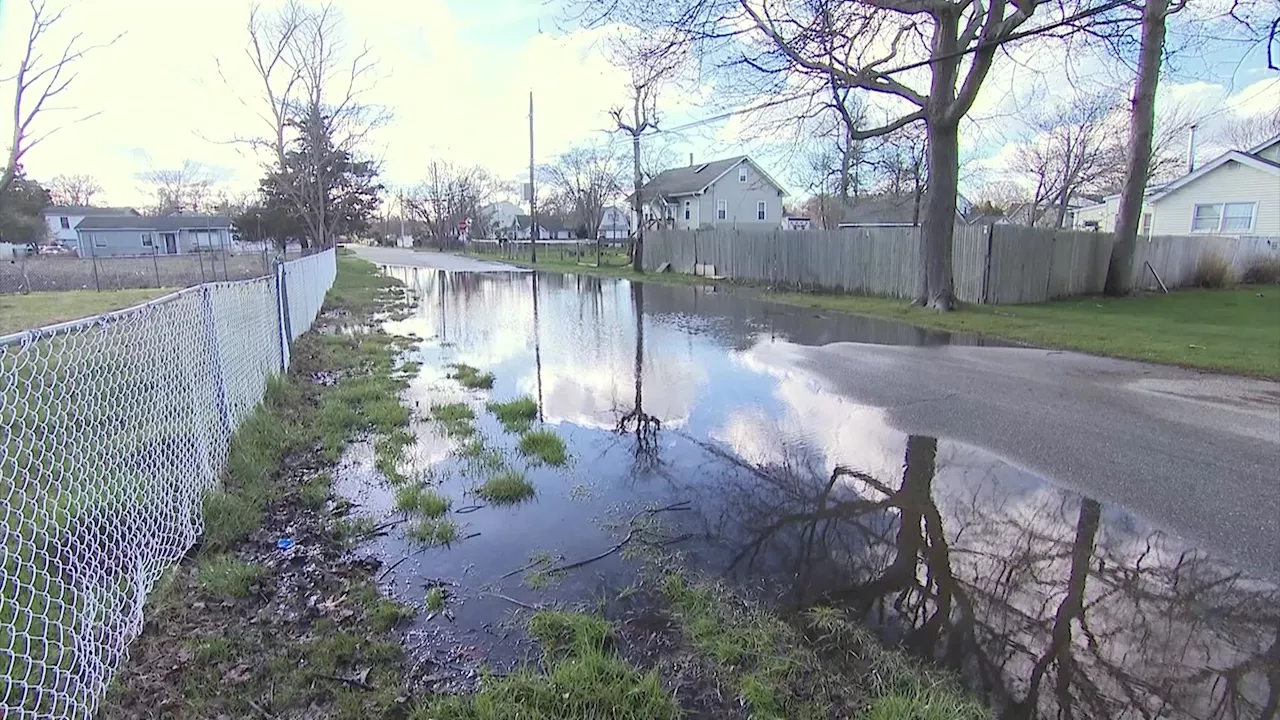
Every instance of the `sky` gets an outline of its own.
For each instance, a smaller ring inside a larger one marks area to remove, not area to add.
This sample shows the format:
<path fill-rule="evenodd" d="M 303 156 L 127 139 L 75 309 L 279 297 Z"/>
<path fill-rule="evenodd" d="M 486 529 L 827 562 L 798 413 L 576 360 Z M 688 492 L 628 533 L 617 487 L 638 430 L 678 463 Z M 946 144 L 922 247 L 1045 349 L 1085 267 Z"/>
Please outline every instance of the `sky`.
<path fill-rule="evenodd" d="M 577 143 L 608 142 L 620 152 L 627 150 L 622 137 L 609 133 L 608 109 L 624 101 L 626 74 L 607 60 L 604 38 L 627 28 L 573 26 L 557 3 L 532 0 L 340 0 L 350 48 L 367 43 L 378 63 L 377 77 L 364 99 L 390 110 L 392 121 L 375 135 L 367 151 L 381 163 L 384 182 L 393 187 L 414 185 L 431 159 L 483 166 L 506 180 L 528 175 L 528 92 L 535 95 L 535 159 L 542 164 Z M 236 139 L 261 135 L 266 127 L 259 117 L 259 85 L 244 53 L 249 3 L 244 0 L 71 0 L 59 29 L 63 38 L 79 32 L 83 43 L 112 43 L 87 55 L 58 112 L 40 117 L 38 132 L 61 128 L 24 158 L 28 174 L 42 181 L 60 173 L 95 175 L 106 191 L 99 201 L 144 206 L 149 198 L 140 175 L 150 170 L 176 168 L 189 159 L 213 169 L 223 189 L 238 193 L 255 188 L 263 162 Z M 1063 101 L 1070 89 L 1061 79 L 1060 58 L 1035 47 L 1013 48 L 1000 59 L 962 135 L 970 185 L 1000 174 L 1003 161 L 1022 138 L 1016 120 L 1018 107 Z M 1264 69 L 1260 53 L 1221 43 L 1197 54 L 1194 63 L 1183 63 L 1162 81 L 1161 103 L 1185 97 L 1203 105 L 1214 123 L 1280 107 L 1280 78 Z M 728 155 L 753 154 L 798 197 L 804 190 L 793 138 L 758 133 L 735 118 L 664 137 L 671 158 L 683 165 L 691 154 L 700 162 Z M 663 95 L 661 108 L 668 128 L 724 110 L 712 81 Z M 0 0 L 0 76 L 16 67 L 30 14 L 25 2 Z M 1076 84 L 1124 88 L 1129 70 L 1103 60 L 1078 62 Z"/>

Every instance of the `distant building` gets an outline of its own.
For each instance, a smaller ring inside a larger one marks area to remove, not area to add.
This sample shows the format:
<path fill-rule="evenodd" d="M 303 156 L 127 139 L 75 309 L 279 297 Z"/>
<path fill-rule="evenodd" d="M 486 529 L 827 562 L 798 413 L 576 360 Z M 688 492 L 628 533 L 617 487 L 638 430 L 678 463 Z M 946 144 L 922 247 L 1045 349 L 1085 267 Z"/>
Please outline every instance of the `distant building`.
<path fill-rule="evenodd" d="M 782 199 L 786 194 L 785 189 L 746 155 L 664 171 L 644 185 L 641 192 L 645 226 L 693 230 L 704 227 L 780 227 L 783 219 Z"/>
<path fill-rule="evenodd" d="M 43 215 L 51 238 L 64 245 L 78 245 L 79 239 L 76 228 L 85 217 L 98 216 L 140 216 L 134 208 L 120 207 L 62 206 L 55 205 L 44 208 Z"/>
<path fill-rule="evenodd" d="M 76 224 L 78 254 L 82 257 L 96 256 L 171 255 L 232 248 L 232 218 L 220 216 L 177 215 L 169 216 L 144 216 L 123 214 L 86 216 Z"/>

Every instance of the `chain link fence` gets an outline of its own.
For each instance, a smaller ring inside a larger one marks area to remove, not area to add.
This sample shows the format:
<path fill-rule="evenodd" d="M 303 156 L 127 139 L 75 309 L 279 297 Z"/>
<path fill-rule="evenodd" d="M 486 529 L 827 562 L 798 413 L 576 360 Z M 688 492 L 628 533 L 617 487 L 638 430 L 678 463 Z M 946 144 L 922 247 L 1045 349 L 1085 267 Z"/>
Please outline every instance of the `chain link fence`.
<path fill-rule="evenodd" d="M 290 342 L 311 326 L 336 275 L 336 253 L 332 250 L 277 265 L 273 274 L 250 280 L 204 284 L 125 310 L 0 338 L 0 663 L 0 718 L 90 718 L 129 645 L 142 630 L 144 600 L 164 571 L 179 560 L 202 533 L 202 496 L 216 485 L 232 432 L 262 398 L 267 380 L 287 367 Z"/>

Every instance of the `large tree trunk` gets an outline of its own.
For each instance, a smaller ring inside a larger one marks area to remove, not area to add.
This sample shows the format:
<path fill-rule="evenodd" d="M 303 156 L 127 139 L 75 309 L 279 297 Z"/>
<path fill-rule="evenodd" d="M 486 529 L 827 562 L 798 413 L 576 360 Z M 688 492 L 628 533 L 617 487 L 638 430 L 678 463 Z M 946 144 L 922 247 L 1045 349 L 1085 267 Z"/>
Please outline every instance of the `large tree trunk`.
<path fill-rule="evenodd" d="M 928 126 L 928 155 L 929 179 L 924 196 L 923 215 L 920 226 L 923 279 L 917 304 L 943 311 L 950 311 L 954 306 L 952 267 L 952 251 L 958 176 L 958 124 L 931 122 Z"/>
<path fill-rule="evenodd" d="M 641 185 L 642 180 L 640 152 L 640 138 L 638 134 L 633 134 L 634 183 L 634 189 L 633 204 L 637 222 L 636 236 L 634 241 L 632 262 L 634 272 L 643 273 L 643 266 L 642 262 L 644 226 L 642 210 Z"/>
<path fill-rule="evenodd" d="M 1123 295 L 1130 290 L 1139 224 L 1150 166 L 1153 140 L 1155 100 L 1165 34 L 1168 0 L 1147 0 L 1143 10 L 1142 27 L 1142 43 L 1132 106 L 1127 152 L 1126 175 L 1115 230 L 1115 236 L 1105 288 L 1107 295 Z"/>

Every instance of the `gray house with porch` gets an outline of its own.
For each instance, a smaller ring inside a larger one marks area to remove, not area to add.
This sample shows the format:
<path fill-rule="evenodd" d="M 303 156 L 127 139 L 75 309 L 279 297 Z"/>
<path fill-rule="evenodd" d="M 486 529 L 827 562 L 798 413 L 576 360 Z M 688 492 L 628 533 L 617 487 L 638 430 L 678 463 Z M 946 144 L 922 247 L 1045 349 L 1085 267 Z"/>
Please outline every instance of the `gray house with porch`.
<path fill-rule="evenodd" d="M 100 256 L 176 255 L 202 251 L 231 249 L 232 243 L 232 219 L 228 217 L 185 215 L 163 216 L 102 216 L 87 216 L 75 226 L 78 237 L 78 253 L 80 257 Z"/>

